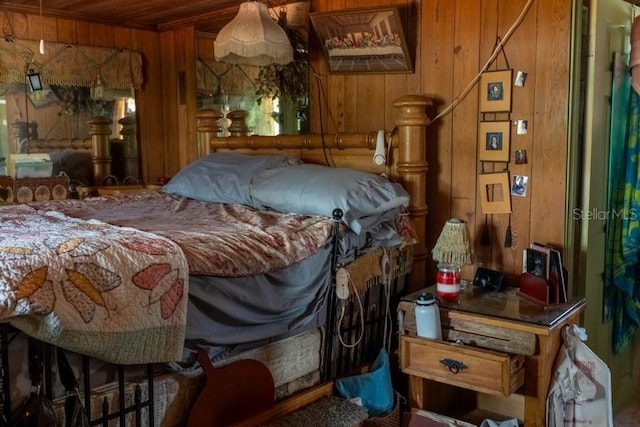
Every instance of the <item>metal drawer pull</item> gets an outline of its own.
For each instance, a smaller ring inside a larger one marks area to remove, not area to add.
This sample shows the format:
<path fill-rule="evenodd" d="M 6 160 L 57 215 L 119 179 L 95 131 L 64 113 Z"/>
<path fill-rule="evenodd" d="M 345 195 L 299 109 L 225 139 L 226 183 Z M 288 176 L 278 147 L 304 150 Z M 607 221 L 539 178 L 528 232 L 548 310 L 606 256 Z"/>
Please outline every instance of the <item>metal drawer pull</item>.
<path fill-rule="evenodd" d="M 467 368 L 467 366 L 462 362 L 451 359 L 444 359 L 440 360 L 440 364 L 441 363 L 451 371 L 452 373 L 457 374 L 462 370 Z"/>

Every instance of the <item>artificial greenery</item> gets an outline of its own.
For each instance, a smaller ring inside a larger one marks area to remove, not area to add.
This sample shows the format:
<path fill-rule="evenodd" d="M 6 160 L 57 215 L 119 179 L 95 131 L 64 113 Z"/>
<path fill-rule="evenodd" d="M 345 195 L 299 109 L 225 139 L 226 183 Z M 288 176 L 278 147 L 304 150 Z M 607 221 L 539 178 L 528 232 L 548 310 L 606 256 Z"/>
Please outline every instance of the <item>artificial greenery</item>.
<path fill-rule="evenodd" d="M 51 89 L 57 97 L 59 106 L 59 115 L 73 115 L 77 113 L 85 113 L 92 117 L 97 116 L 111 116 L 115 104 L 113 100 L 99 100 L 91 98 L 91 91 L 89 87 L 51 85 Z"/>
<path fill-rule="evenodd" d="M 273 99 L 278 98 L 293 101 L 303 98 L 308 95 L 308 59 L 309 55 L 306 37 L 303 36 L 298 30 L 288 27 L 285 22 L 281 19 L 279 23 L 284 29 L 291 43 L 293 50 L 293 60 L 289 63 L 284 65 L 278 64 L 273 64 L 266 66 L 260 68 L 256 83 L 256 91 L 257 103 L 260 105 L 263 98 L 269 98 Z"/>

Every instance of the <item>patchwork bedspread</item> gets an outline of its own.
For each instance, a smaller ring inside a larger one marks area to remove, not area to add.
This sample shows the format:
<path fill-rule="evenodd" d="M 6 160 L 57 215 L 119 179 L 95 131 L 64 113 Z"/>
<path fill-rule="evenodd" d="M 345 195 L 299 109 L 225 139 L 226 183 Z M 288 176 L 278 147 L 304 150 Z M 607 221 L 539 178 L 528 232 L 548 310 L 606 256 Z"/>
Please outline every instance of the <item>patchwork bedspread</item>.
<path fill-rule="evenodd" d="M 187 261 L 179 246 L 167 238 L 132 228 L 119 227 L 96 220 L 84 220 L 70 217 L 55 211 L 39 211 L 28 205 L 0 207 L 0 321 L 7 321 L 32 336 L 73 351 L 89 355 L 113 363 L 127 364 L 175 361 L 181 359 L 185 333 L 188 275 Z"/>

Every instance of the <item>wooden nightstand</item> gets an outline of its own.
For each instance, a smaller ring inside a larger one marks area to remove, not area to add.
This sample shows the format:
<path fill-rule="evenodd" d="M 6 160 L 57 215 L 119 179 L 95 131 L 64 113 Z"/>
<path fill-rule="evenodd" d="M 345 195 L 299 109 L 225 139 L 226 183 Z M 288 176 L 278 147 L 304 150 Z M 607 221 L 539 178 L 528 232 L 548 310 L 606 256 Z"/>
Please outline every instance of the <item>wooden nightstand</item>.
<path fill-rule="evenodd" d="M 443 342 L 416 336 L 414 302 L 421 291 L 436 293 L 435 286 L 415 292 L 403 298 L 398 307 L 400 330 L 400 359 L 402 371 L 409 375 L 409 403 L 412 407 L 440 413 L 473 423 L 479 423 L 485 418 L 518 418 L 527 426 L 545 427 L 546 399 L 552 376 L 556 356 L 562 343 L 561 330 L 567 324 L 578 324 L 580 315 L 586 303 L 582 298 L 558 307 L 545 308 L 518 296 L 516 288 L 508 288 L 502 292 L 482 293 L 470 285 L 456 302 L 441 301 L 440 314 L 443 331 Z"/>

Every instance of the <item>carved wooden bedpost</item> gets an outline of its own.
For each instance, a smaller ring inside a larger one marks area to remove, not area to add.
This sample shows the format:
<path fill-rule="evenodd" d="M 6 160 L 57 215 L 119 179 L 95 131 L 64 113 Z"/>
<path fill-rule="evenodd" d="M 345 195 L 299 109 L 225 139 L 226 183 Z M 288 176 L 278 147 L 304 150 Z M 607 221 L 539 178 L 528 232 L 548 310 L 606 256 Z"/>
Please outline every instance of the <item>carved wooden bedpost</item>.
<path fill-rule="evenodd" d="M 398 128 L 399 148 L 398 153 L 397 170 L 400 182 L 411 195 L 409 214 L 415 226 L 419 239 L 414 251 L 414 263 L 409 282 L 409 288 L 411 292 L 432 284 L 426 281 L 426 260 L 429 252 L 426 246 L 426 217 L 428 210 L 426 202 L 426 175 L 428 168 L 426 157 L 426 126 L 431 122 L 426 114 L 426 107 L 431 105 L 431 101 L 423 96 L 413 95 L 408 95 L 397 99 L 393 104 L 397 110 L 396 124 Z"/>
<path fill-rule="evenodd" d="M 136 129 L 136 118 L 131 116 L 126 116 L 117 121 L 122 127 L 120 133 L 122 136 L 123 145 L 124 175 L 123 179 L 129 177 L 140 178 L 139 173 L 139 156 Z"/>
<path fill-rule="evenodd" d="M 196 117 L 196 123 L 198 151 L 197 156 L 201 157 L 211 152 L 210 142 L 212 138 L 217 136 L 218 133 L 222 131 L 220 124 L 220 119 L 224 117 L 221 111 L 217 109 L 204 109 L 197 112 Z"/>
<path fill-rule="evenodd" d="M 95 181 L 94 184 L 100 186 L 106 176 L 111 175 L 111 166 L 110 143 L 111 131 L 110 127 L 112 123 L 112 119 L 105 117 L 94 117 L 88 120 L 90 127 L 89 133 L 91 136 L 92 141 L 94 177 Z"/>
<path fill-rule="evenodd" d="M 228 128 L 229 134 L 232 136 L 244 136 L 250 132 L 246 123 L 247 112 L 243 110 L 233 110 L 228 113 L 227 117 L 231 122 Z"/>

